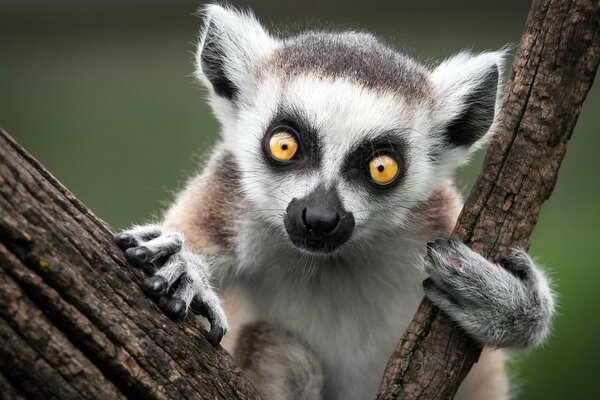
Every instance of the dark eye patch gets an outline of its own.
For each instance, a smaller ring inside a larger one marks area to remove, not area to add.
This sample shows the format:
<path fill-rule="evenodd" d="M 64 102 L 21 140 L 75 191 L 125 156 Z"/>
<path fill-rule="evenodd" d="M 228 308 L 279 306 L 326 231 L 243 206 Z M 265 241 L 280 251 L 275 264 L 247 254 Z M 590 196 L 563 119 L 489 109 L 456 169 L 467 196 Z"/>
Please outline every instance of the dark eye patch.
<path fill-rule="evenodd" d="M 292 106 L 281 106 L 269 125 L 262 139 L 262 148 L 264 157 L 270 167 L 275 171 L 295 170 L 299 171 L 313 169 L 317 168 L 322 158 L 322 154 L 320 144 L 318 137 L 318 129 L 313 125 L 302 111 Z M 291 160 L 283 162 L 276 160 L 270 155 L 269 146 L 269 141 L 273 135 L 282 131 L 286 131 L 294 136 L 298 142 L 298 148 L 297 152 Z"/>
<path fill-rule="evenodd" d="M 348 180 L 356 182 L 364 186 L 368 189 L 376 193 L 384 192 L 396 187 L 401 183 L 406 172 L 407 162 L 405 151 L 406 146 L 404 141 L 392 132 L 387 132 L 373 139 L 364 141 L 356 145 L 354 149 L 349 152 L 344 162 L 342 172 Z M 399 170 L 397 177 L 391 184 L 383 186 L 375 184 L 369 176 L 369 163 L 371 159 L 380 155 L 387 155 L 393 158 L 397 162 Z"/>

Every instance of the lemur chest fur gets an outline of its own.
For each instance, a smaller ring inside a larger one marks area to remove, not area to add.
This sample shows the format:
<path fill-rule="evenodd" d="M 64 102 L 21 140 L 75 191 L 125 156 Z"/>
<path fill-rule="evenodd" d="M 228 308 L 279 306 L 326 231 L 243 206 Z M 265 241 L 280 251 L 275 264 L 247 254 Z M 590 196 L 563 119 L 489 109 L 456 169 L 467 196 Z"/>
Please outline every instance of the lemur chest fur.
<path fill-rule="evenodd" d="M 377 251 L 358 253 L 340 258 L 307 255 L 299 252 L 289 252 L 289 247 L 274 245 L 275 240 L 266 233 L 259 237 L 255 234 L 248 237 L 249 241 L 239 244 L 243 255 L 238 261 L 245 264 L 242 270 L 252 271 L 235 284 L 241 285 L 254 311 L 255 320 L 268 322 L 284 328 L 310 347 L 321 360 L 326 376 L 327 398 L 360 399 L 373 397 L 392 350 L 412 318 L 423 296 L 422 284 L 425 274 L 421 265 L 423 254 L 419 246 L 413 242 L 397 239 L 383 245 Z"/>

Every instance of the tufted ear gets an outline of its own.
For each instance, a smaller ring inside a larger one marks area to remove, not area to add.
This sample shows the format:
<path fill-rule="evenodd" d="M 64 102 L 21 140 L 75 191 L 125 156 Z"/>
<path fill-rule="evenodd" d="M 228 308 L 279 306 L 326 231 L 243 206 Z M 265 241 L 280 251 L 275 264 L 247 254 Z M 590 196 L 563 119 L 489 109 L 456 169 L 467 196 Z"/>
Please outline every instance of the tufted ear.
<path fill-rule="evenodd" d="M 486 135 L 492 125 L 499 106 L 500 90 L 499 77 L 501 73 L 506 51 L 502 50 L 497 52 L 486 52 L 476 55 L 461 53 L 441 63 L 432 73 L 432 79 L 436 92 L 436 119 L 441 129 L 442 141 L 449 147 L 467 149 L 471 147 Z"/>
<path fill-rule="evenodd" d="M 210 89 L 211 93 L 227 101 L 234 102 L 253 71 L 262 59 L 271 52 L 275 45 L 275 41 L 266 31 L 251 13 L 246 13 L 214 4 L 210 4 L 202 8 L 203 24 L 196 56 L 196 76 Z"/>

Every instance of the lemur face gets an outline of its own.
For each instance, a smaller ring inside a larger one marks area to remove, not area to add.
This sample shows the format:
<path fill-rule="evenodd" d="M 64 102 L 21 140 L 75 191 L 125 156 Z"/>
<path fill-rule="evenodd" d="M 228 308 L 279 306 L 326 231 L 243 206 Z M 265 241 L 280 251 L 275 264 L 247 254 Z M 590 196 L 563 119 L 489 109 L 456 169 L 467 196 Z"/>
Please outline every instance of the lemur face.
<path fill-rule="evenodd" d="M 252 16 L 211 4 L 205 10 L 205 24 L 197 55 L 198 75 L 211 91 L 211 104 L 223 127 L 223 141 L 239 165 L 243 193 L 261 219 L 285 233 L 291 244 L 305 251 L 324 253 L 340 251 L 352 244 L 361 245 L 383 239 L 399 229 L 412 229 L 411 218 L 416 209 L 482 142 L 494 120 L 500 64 L 503 52 L 487 53 L 476 56 L 461 54 L 430 70 L 386 46 L 367 33 L 309 33 L 283 40 L 272 38 Z"/>

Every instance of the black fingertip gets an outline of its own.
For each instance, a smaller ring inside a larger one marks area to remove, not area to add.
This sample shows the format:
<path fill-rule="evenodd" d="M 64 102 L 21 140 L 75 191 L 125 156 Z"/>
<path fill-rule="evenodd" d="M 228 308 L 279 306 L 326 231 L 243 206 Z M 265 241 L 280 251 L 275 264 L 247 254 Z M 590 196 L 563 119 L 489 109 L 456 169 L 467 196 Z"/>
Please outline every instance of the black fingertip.
<path fill-rule="evenodd" d="M 139 247 L 128 248 L 125 252 L 126 258 L 130 264 L 136 267 L 140 267 L 148 264 L 151 260 L 151 251 L 147 248 L 143 246 L 137 246 Z"/>
<path fill-rule="evenodd" d="M 526 263 L 523 262 L 523 259 L 513 255 L 513 256 L 506 259 L 503 265 L 505 269 L 521 280 L 527 280 L 530 276 L 530 266 Z"/>
<path fill-rule="evenodd" d="M 186 313 L 186 304 L 181 299 L 173 298 L 167 302 L 164 307 L 164 311 L 168 317 L 174 320 L 178 320 L 184 317 Z"/>
<path fill-rule="evenodd" d="M 152 298 L 157 298 L 161 296 L 167 292 L 168 288 L 168 282 L 164 277 L 160 276 L 153 276 L 145 279 L 142 285 L 143 290 L 146 295 Z"/>
<path fill-rule="evenodd" d="M 226 332 L 224 328 L 219 326 L 212 326 L 210 330 L 207 334 L 206 337 L 210 344 L 214 347 L 218 346 L 219 344 Z"/>
<path fill-rule="evenodd" d="M 114 240 L 115 244 L 124 251 L 128 249 L 129 248 L 136 246 L 136 241 L 133 236 L 127 233 L 122 232 L 114 236 Z"/>

